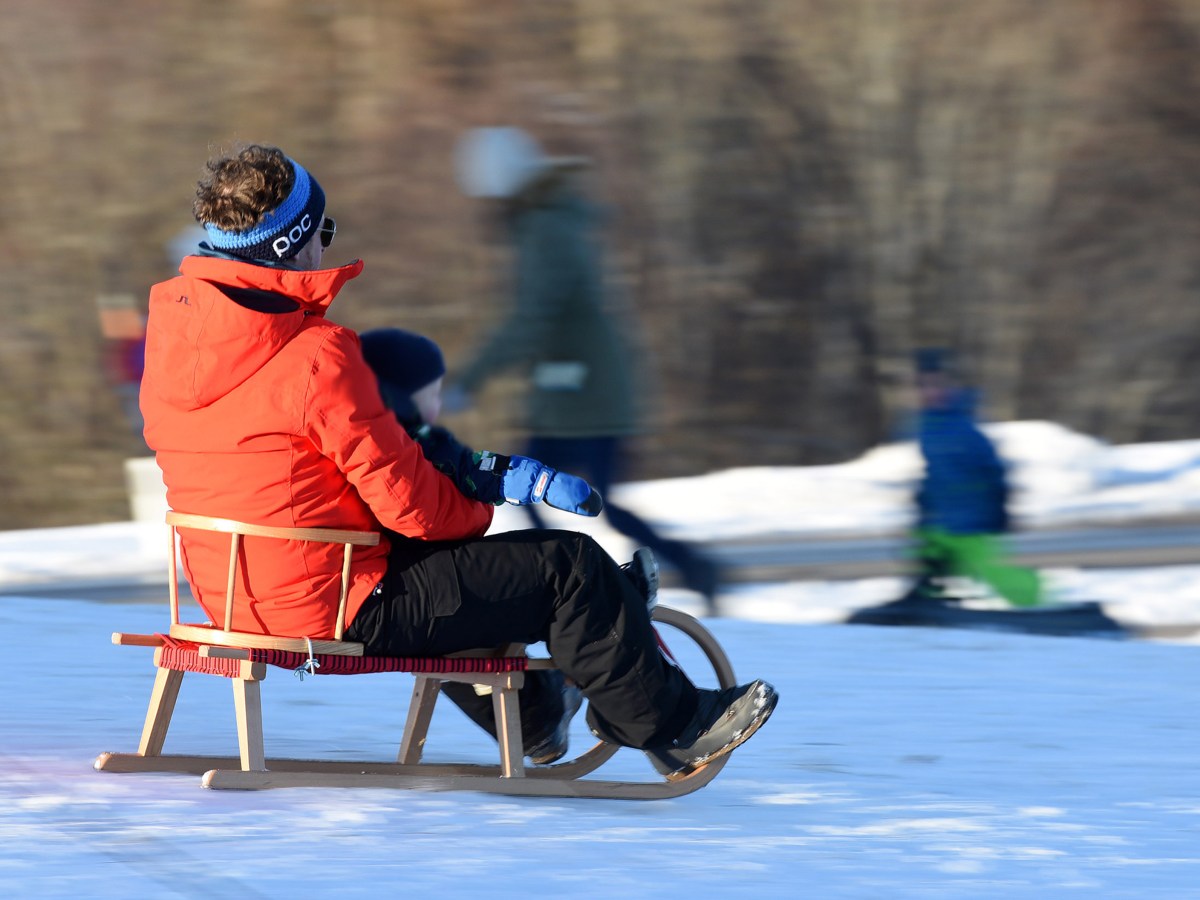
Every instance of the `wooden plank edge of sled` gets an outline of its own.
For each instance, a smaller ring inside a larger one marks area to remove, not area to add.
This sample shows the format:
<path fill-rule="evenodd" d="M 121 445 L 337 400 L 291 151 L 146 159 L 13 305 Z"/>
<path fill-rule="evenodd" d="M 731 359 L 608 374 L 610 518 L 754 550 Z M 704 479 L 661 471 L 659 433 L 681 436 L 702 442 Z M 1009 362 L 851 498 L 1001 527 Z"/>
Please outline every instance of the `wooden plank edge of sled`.
<path fill-rule="evenodd" d="M 155 634 L 143 634 L 119 632 L 113 632 L 111 638 L 113 645 L 124 646 L 137 646 L 158 647 L 163 645 L 164 641 L 161 635 Z"/>
<path fill-rule="evenodd" d="M 364 647 L 361 643 L 324 639 L 307 639 L 222 630 L 200 625 L 172 624 L 168 632 L 172 638 L 194 642 L 201 645 L 212 645 L 236 648 L 273 649 L 306 654 L 310 651 L 315 654 L 354 656 L 362 656 Z"/>
<path fill-rule="evenodd" d="M 468 775 L 500 777 L 500 766 L 465 763 L 429 763 L 403 764 L 380 761 L 346 760 L 321 760 L 290 758 L 267 758 L 263 770 L 251 770 L 259 774 L 278 773 L 294 773 L 360 775 L 388 775 L 394 777 Z M 240 770 L 240 757 L 231 756 L 162 754 L 145 756 L 134 753 L 106 752 L 99 755 L 93 765 L 96 770 L 111 773 L 153 773 L 202 775 L 211 770 Z"/>
<path fill-rule="evenodd" d="M 495 764 L 453 763 L 400 763 L 379 761 L 280 758 L 265 759 L 265 769 L 271 772 L 301 772 L 411 776 L 476 775 L 501 778 L 501 767 Z M 99 755 L 93 764 L 95 770 L 111 773 L 167 773 L 202 775 L 212 769 L 236 769 L 240 767 L 240 758 L 235 756 L 165 754 L 150 755 L 125 752 L 106 752 Z M 594 771 L 614 755 L 618 747 L 600 742 L 590 750 L 570 761 L 551 766 L 526 768 L 523 776 L 533 778 L 577 779 Z"/>
<path fill-rule="evenodd" d="M 436 775 L 424 771 L 411 775 L 329 772 L 245 771 L 238 769 L 212 769 L 202 776 L 202 787 L 214 790 L 259 790 L 300 787 L 394 789 L 439 792 L 467 791 L 515 796 L 634 800 L 671 799 L 689 794 L 705 786 L 717 775 L 728 757 L 724 757 L 676 781 L 632 782 L 542 777 L 503 778 L 485 774 Z"/>

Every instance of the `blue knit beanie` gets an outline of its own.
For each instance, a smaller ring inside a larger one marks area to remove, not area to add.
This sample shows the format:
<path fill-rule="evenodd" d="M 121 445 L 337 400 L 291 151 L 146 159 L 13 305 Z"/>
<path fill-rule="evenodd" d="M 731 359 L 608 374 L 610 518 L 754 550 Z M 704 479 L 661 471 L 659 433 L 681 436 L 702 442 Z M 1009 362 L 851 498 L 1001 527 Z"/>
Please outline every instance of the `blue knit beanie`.
<path fill-rule="evenodd" d="M 365 332 L 359 335 L 364 358 L 379 380 L 387 382 L 407 396 L 423 388 L 445 375 L 446 370 L 441 350 L 435 342 L 425 336 L 395 328 L 384 328 Z"/>
<path fill-rule="evenodd" d="M 215 248 L 249 260 L 281 261 L 293 258 L 319 230 L 323 220 L 325 205 L 325 195 L 319 183 L 300 165 L 289 158 L 294 171 L 294 184 L 288 197 L 281 205 L 264 216 L 255 227 L 241 232 L 225 231 L 212 224 L 205 224 L 209 242 Z"/>
<path fill-rule="evenodd" d="M 914 357 L 916 371 L 921 374 L 948 372 L 953 368 L 953 355 L 949 349 L 942 347 L 925 347 L 915 350 Z"/>

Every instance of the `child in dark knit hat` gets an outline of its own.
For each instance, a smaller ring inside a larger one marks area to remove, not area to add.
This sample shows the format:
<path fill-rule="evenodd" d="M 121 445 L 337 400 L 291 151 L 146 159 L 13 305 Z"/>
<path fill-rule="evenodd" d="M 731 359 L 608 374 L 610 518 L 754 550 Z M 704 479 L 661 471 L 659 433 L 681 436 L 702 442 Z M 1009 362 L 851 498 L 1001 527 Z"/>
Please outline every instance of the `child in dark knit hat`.
<path fill-rule="evenodd" d="M 364 359 L 376 376 L 382 399 L 411 437 L 418 442 L 428 460 L 440 471 L 450 477 L 465 496 L 496 505 L 517 501 L 507 497 L 504 489 L 505 473 L 526 461 L 538 468 L 544 468 L 541 463 L 518 456 L 508 457 L 486 452 L 477 452 L 459 442 L 449 430 L 436 424 L 441 410 L 441 392 L 446 369 L 440 347 L 428 337 L 396 328 L 385 328 L 365 332 L 359 335 Z M 543 500 L 556 508 L 591 516 L 597 515 L 604 507 L 600 495 L 583 480 L 559 471 Z M 621 566 L 651 606 L 656 603 L 659 578 L 658 565 L 651 550 L 643 547 L 635 551 L 633 561 Z M 564 485 L 556 495 L 553 486 L 560 478 Z"/>
<path fill-rule="evenodd" d="M 452 479 L 464 496 L 490 504 L 544 502 L 556 508 L 587 516 L 597 516 L 603 508 L 602 497 L 581 478 L 553 470 L 525 457 L 500 455 L 486 451 L 475 451 L 459 442 L 449 430 L 436 424 L 441 408 L 441 388 L 446 369 L 439 345 L 422 335 L 396 328 L 367 331 L 359 336 L 364 358 L 376 376 L 383 400 L 435 468 Z M 535 479 L 532 488 L 528 482 L 527 472 Z"/>
<path fill-rule="evenodd" d="M 446 370 L 442 353 L 437 344 L 428 337 L 396 328 L 384 328 L 361 333 L 360 339 L 363 355 L 378 380 L 385 404 L 394 411 L 407 428 L 420 420 L 433 424 L 440 413 L 440 389 Z"/>
<path fill-rule="evenodd" d="M 500 456 L 490 468 L 481 468 L 483 456 L 462 444 L 446 429 L 436 424 L 441 408 L 441 389 L 446 370 L 441 350 L 435 342 L 422 335 L 396 328 L 385 328 L 365 332 L 359 336 L 365 360 L 376 376 L 385 406 L 392 410 L 408 434 L 419 443 L 427 459 L 441 472 L 451 478 L 465 496 L 495 505 L 504 504 L 502 475 L 507 466 L 508 459 Z"/>
<path fill-rule="evenodd" d="M 520 459 L 476 452 L 460 443 L 447 429 L 436 424 L 441 408 L 441 389 L 446 370 L 442 353 L 436 343 L 425 336 L 395 328 L 384 328 L 361 333 L 360 340 L 364 358 L 376 376 L 383 401 L 437 469 L 451 478 L 466 497 L 498 505 L 506 502 L 503 481 L 511 461 Z M 562 757 L 567 745 L 566 724 L 582 702 L 580 690 L 556 671 L 530 672 L 521 691 L 522 730 L 527 742 L 523 752 L 537 765 L 549 764 Z M 447 683 L 440 689 L 475 723 L 494 737 L 497 733 L 493 703 L 488 691 L 481 693 L 470 685 Z M 565 478 L 587 490 L 585 481 L 559 472 L 554 478 Z M 553 722 L 557 727 L 547 732 L 545 722 Z M 544 714 L 548 704 L 555 714 Z"/>

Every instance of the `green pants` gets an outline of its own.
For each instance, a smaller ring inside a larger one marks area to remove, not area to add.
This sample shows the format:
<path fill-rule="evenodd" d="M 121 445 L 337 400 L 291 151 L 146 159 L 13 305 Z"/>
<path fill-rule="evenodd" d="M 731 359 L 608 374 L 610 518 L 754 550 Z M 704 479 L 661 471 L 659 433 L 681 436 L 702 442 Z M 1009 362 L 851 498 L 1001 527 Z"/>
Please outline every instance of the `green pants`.
<path fill-rule="evenodd" d="M 938 574 L 968 577 L 986 584 L 1011 604 L 1018 607 L 1032 607 L 1040 604 L 1042 597 L 1041 579 L 1037 571 L 1009 563 L 999 537 L 993 534 L 953 534 L 939 528 L 917 528 L 915 534 L 917 542 L 916 552 L 927 570 Z"/>

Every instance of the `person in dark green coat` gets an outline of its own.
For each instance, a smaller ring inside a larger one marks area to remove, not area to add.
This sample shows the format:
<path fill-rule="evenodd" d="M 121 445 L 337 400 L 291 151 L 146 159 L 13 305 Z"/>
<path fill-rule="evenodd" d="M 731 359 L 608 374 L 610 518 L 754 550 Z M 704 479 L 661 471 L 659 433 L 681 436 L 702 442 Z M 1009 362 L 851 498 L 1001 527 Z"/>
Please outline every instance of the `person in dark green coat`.
<path fill-rule="evenodd" d="M 585 163 L 584 159 L 547 157 L 528 135 L 516 128 L 482 128 L 469 133 L 458 149 L 460 183 L 468 195 L 496 202 L 514 257 L 514 300 L 509 317 L 459 372 L 447 393 L 448 409 L 463 408 L 489 378 L 508 369 L 521 369 L 528 377 L 529 455 L 551 466 L 583 474 L 605 496 L 608 521 L 617 531 L 646 546 L 677 569 L 686 587 L 701 593 L 713 612 L 720 575 L 714 562 L 687 543 L 662 537 L 638 516 L 612 502 L 609 487 L 621 474 L 625 442 L 638 431 L 634 354 L 606 306 L 605 283 L 597 228 L 602 216 L 579 189 L 576 173 Z M 545 526 L 537 510 L 525 507 L 536 528 Z"/>

